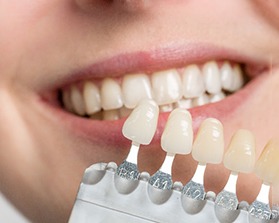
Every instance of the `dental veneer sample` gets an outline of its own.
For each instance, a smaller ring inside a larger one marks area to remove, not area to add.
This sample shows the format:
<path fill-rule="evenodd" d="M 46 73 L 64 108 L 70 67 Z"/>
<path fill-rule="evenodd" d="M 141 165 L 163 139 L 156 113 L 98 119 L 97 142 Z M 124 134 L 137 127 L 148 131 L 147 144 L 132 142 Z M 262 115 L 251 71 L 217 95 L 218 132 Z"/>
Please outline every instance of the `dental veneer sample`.
<path fill-rule="evenodd" d="M 136 143 L 146 145 L 150 143 L 154 135 L 157 128 L 158 117 L 159 113 L 159 109 L 156 103 L 152 100 L 143 100 L 132 112 L 125 122 L 122 131 L 123 135 L 127 138 Z"/>
<path fill-rule="evenodd" d="M 255 163 L 255 137 L 250 131 L 242 129 L 239 129 L 233 136 L 229 145 L 228 149 L 225 154 L 224 159 L 224 164 L 226 168 L 232 171 L 236 172 L 249 173 L 253 171 Z"/>
<path fill-rule="evenodd" d="M 255 172 L 258 177 L 262 179 L 265 183 L 272 183 L 279 180 L 279 139 L 271 139 L 267 144 L 264 149 L 256 163 L 255 168 Z"/>
<path fill-rule="evenodd" d="M 214 164 L 218 164 L 222 162 L 223 155 L 224 151 L 224 140 L 223 127 L 222 123 L 218 120 L 213 118 L 209 118 L 205 120 L 204 120 L 201 125 L 198 132 L 195 140 L 193 144 L 192 155 L 195 160 L 202 164 L 210 163 Z"/>
<path fill-rule="evenodd" d="M 168 153 L 177 154 L 188 154 L 191 152 L 192 148 L 193 138 L 192 119 L 190 114 L 187 110 L 179 108 L 177 108 L 170 114 L 163 133 L 161 139 L 161 143 L 162 149 Z"/>

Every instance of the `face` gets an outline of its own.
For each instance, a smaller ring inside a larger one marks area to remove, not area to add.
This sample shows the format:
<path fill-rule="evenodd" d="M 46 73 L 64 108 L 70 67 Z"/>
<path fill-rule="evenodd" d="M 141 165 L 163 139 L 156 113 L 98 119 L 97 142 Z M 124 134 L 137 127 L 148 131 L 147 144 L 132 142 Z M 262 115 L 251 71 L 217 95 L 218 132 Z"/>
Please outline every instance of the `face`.
<path fill-rule="evenodd" d="M 278 132 L 279 120 L 279 97 L 277 90 L 279 83 L 279 24 L 278 19 L 279 9 L 277 1 L 219 1 L 139 1 L 135 3 L 127 1 L 52 0 L 52 1 L 11 0 L 1 1 L 0 14 L 0 47 L 2 54 L 0 61 L 0 121 L 0 190 L 29 218 L 37 222 L 67 222 L 82 175 L 86 167 L 97 162 L 108 162 L 113 161 L 120 164 L 128 154 L 131 142 L 122 136 L 121 129 L 126 116 L 135 105 L 137 94 L 153 98 L 160 106 L 161 112 L 155 138 L 149 146 L 142 146 L 139 155 L 139 169 L 154 173 L 162 164 L 165 154 L 160 147 L 160 139 L 169 111 L 178 106 L 188 108 L 192 116 L 195 133 L 202 120 L 208 117 L 218 118 L 224 124 L 225 145 L 227 146 L 234 132 L 240 128 L 248 129 L 254 133 L 256 140 L 256 153 L 258 157 L 266 142 Z M 223 188 L 230 173 L 221 165 L 208 165 L 205 176 L 205 189 L 217 192 Z M 240 200 L 254 201 L 260 187 L 260 180 L 252 174 L 240 174 L 237 189 Z M 174 179 L 185 183 L 193 176 L 197 164 L 190 155 L 185 156 L 177 155 L 173 167 Z M 193 82 L 187 82 L 187 70 L 198 75 L 192 77 Z M 200 75 L 205 79 L 205 89 L 199 80 Z"/>

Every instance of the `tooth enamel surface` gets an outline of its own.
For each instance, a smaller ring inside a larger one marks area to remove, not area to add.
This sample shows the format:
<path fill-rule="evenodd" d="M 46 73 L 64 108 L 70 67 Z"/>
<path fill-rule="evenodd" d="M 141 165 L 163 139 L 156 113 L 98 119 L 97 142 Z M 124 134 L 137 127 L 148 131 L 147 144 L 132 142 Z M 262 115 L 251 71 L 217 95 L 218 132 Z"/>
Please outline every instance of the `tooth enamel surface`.
<path fill-rule="evenodd" d="M 205 94 L 201 95 L 200 97 L 193 99 L 192 104 L 194 107 L 197 106 L 201 106 L 209 103 L 210 101 L 209 96 Z"/>
<path fill-rule="evenodd" d="M 278 163 L 279 157 L 279 139 L 273 139 L 268 142 L 256 163 L 255 168 L 255 172 L 258 176 L 260 178 L 265 182 L 268 183 L 278 182 L 279 180 L 279 161 Z"/>
<path fill-rule="evenodd" d="M 143 99 L 152 99 L 151 86 L 150 81 L 147 75 L 143 74 L 136 74 L 134 75 L 126 75 L 123 79 L 122 86 L 122 90 L 124 102 L 125 107 L 129 108 L 133 108 Z"/>
<path fill-rule="evenodd" d="M 175 103 L 175 107 L 181 108 L 188 109 L 193 107 L 192 102 L 192 100 L 190 99 L 183 99 L 179 100 L 179 101 Z"/>
<path fill-rule="evenodd" d="M 158 117 L 159 113 L 159 109 L 156 103 L 152 100 L 144 100 L 135 108 L 125 122 L 123 126 L 122 132 L 124 136 L 134 142 L 141 144 L 146 145 L 150 143 L 154 135 L 157 128 Z"/>
<path fill-rule="evenodd" d="M 210 99 L 209 99 L 211 103 L 217 102 L 225 98 L 227 96 L 222 92 L 220 92 L 214 95 L 211 95 Z"/>
<path fill-rule="evenodd" d="M 76 86 L 72 86 L 71 88 L 71 92 L 70 96 L 72 105 L 73 105 L 73 109 L 75 113 L 81 116 L 85 115 L 85 107 L 83 98 L 79 90 Z"/>
<path fill-rule="evenodd" d="M 209 118 L 205 120 L 204 120 L 201 125 L 199 129 L 195 140 L 193 144 L 192 155 L 194 159 L 200 163 L 206 164 L 207 163 L 218 164 L 222 162 L 223 155 L 224 151 L 224 144 L 223 127 L 222 123 L 218 120 L 213 118 Z"/>
<path fill-rule="evenodd" d="M 234 79 L 234 74 L 231 65 L 227 62 L 225 62 L 221 67 L 220 71 L 222 87 L 223 89 L 231 92 L 233 91 Z"/>
<path fill-rule="evenodd" d="M 193 139 L 192 120 L 191 116 L 189 112 L 183 109 L 179 108 L 173 110 L 170 114 L 163 133 L 161 139 L 161 145 L 164 151 L 174 154 L 188 154 L 191 152 Z"/>
<path fill-rule="evenodd" d="M 183 96 L 186 98 L 195 98 L 200 96 L 205 92 L 205 88 L 203 78 L 200 70 L 198 66 L 196 65 L 187 66 L 182 75 L 183 91 Z"/>
<path fill-rule="evenodd" d="M 232 87 L 232 91 L 236 91 L 240 89 L 243 86 L 244 82 L 244 77 L 241 69 L 239 65 L 236 65 L 233 67 L 234 79 Z"/>
<path fill-rule="evenodd" d="M 182 96 L 182 85 L 180 76 L 176 70 L 174 69 L 170 69 L 172 70 L 169 70 L 153 73 L 151 77 L 152 86 L 153 90 L 154 98 L 158 105 L 161 105 L 173 103 L 179 100 Z"/>
<path fill-rule="evenodd" d="M 123 105 L 122 94 L 120 86 L 116 81 L 110 78 L 107 78 L 103 80 L 101 88 L 101 104 L 103 109 L 105 110 L 109 110 L 121 108 Z"/>
<path fill-rule="evenodd" d="M 126 109 L 132 109 L 141 101 L 145 99 L 153 99 L 160 107 L 160 112 L 169 112 L 176 108 L 180 108 L 189 109 L 194 107 L 216 102 L 224 99 L 229 94 L 239 90 L 245 84 L 245 78 L 242 72 L 240 65 L 236 64 L 232 65 L 228 62 L 219 62 L 220 66 L 216 61 L 210 61 L 200 65 L 194 64 L 178 69 L 172 69 L 156 72 L 150 75 L 142 73 L 125 75 L 117 78 L 107 78 L 103 80 L 95 80 L 85 81 L 79 84 L 74 84 L 69 88 L 62 89 L 62 99 L 63 105 L 67 111 L 83 116 L 87 114 L 91 118 L 110 117 L 104 114 L 93 114 L 119 109 L 119 118 L 126 117 L 130 112 L 125 112 Z"/>
<path fill-rule="evenodd" d="M 224 163 L 225 167 L 235 172 L 249 173 L 253 171 L 255 162 L 255 140 L 254 136 L 250 131 L 242 129 L 239 129 L 233 136 L 230 143 L 227 151 L 225 154 L 224 159 Z"/>
<path fill-rule="evenodd" d="M 85 109 L 87 114 L 90 115 L 91 115 L 101 110 L 101 100 L 99 90 L 97 86 L 91 82 L 89 82 L 87 81 L 84 85 L 83 91 L 83 95 L 85 103 Z"/>
<path fill-rule="evenodd" d="M 205 87 L 207 92 L 213 94 L 219 93 L 221 90 L 221 78 L 219 69 L 217 63 L 213 61 L 209 62 L 208 62 L 203 65 L 202 71 L 204 79 Z"/>

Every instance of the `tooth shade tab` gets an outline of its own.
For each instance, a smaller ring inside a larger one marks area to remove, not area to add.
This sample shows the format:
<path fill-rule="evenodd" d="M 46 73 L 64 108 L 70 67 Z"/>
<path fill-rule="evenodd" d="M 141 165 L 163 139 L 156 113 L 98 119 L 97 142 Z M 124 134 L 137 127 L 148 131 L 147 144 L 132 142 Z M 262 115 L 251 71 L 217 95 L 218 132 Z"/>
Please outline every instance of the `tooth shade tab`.
<path fill-rule="evenodd" d="M 258 195 L 255 201 L 250 205 L 249 210 L 249 214 L 255 218 L 263 220 L 270 220 L 272 215 L 272 213 L 271 209 L 269 205 L 269 201 L 268 197 L 269 197 L 270 186 L 267 184 L 265 184 L 263 183 L 259 194 Z"/>
<path fill-rule="evenodd" d="M 206 167 L 206 165 L 202 164 L 199 163 L 197 167 L 196 171 L 192 179 L 192 181 L 197 182 L 195 183 L 203 184 L 204 182 L 204 175 Z"/>
<path fill-rule="evenodd" d="M 176 69 L 172 69 L 170 70 L 162 71 L 153 73 L 151 77 L 152 86 L 153 90 L 154 98 L 158 105 L 161 105 L 173 103 L 179 100 L 182 96 L 182 87 L 181 78 L 179 74 Z"/>
<path fill-rule="evenodd" d="M 217 205 L 223 208 L 230 210 L 236 210 L 238 207 L 239 203 L 238 199 L 236 195 L 236 190 L 237 178 L 238 178 L 237 174 L 231 173 L 228 181 L 225 187 L 217 196 L 215 202 Z"/>
<path fill-rule="evenodd" d="M 137 143 L 133 143 L 132 141 L 132 143 L 129 154 L 128 155 L 126 159 L 126 161 L 132 163 L 137 164 L 137 158 L 139 149 L 139 145 Z"/>
<path fill-rule="evenodd" d="M 235 172 L 248 173 L 252 172 L 254 168 L 255 162 L 255 149 L 256 151 L 255 139 L 254 135 L 248 130 L 243 129 L 239 129 L 233 136 L 228 147 L 228 149 L 225 154 L 223 163 L 226 168 L 230 170 Z"/>
<path fill-rule="evenodd" d="M 130 115 L 126 120 L 123 126 L 122 131 L 123 135 L 127 138 L 136 143 L 146 145 L 150 144 L 151 141 L 154 135 L 157 128 L 157 125 L 159 113 L 159 109 L 156 103 L 152 100 L 144 100 L 132 111 Z"/>
<path fill-rule="evenodd" d="M 223 155 L 224 151 L 224 138 L 223 127 L 222 123 L 218 120 L 213 118 L 208 118 L 203 121 L 199 129 L 195 140 L 193 144 L 192 155 L 195 160 L 201 163 L 207 163 L 218 164 L 222 162 Z"/>
<path fill-rule="evenodd" d="M 233 171 L 230 175 L 225 187 L 224 190 L 235 194 L 236 192 L 236 186 L 237 182 L 238 174 L 234 172 Z"/>
<path fill-rule="evenodd" d="M 152 99 L 151 84 L 149 78 L 146 74 L 135 74 L 131 75 L 128 75 L 124 76 L 122 83 L 122 88 L 124 103 L 125 107 L 130 109 L 135 108 L 135 107 L 141 100 L 146 99 Z"/>
<path fill-rule="evenodd" d="M 196 171 L 192 179 L 183 187 L 182 194 L 194 200 L 204 200 L 206 195 L 206 194 L 203 183 L 204 179 L 204 175 L 206 167 L 206 165 L 200 164 L 198 164 Z"/>
<path fill-rule="evenodd" d="M 191 152 L 193 139 L 192 118 L 190 113 L 186 110 L 179 108 L 177 108 L 171 112 L 169 116 L 164 130 L 161 139 L 161 145 L 162 149 L 168 153 L 179 154 L 188 154 Z"/>
<path fill-rule="evenodd" d="M 171 175 L 172 170 L 171 172 L 173 162 L 175 157 L 175 155 L 170 153 L 167 153 L 167 154 L 163 163 L 160 169 L 160 171 L 162 171 L 163 172 Z"/>
<path fill-rule="evenodd" d="M 268 183 L 278 182 L 279 180 L 279 161 L 278 163 L 279 157 L 279 139 L 271 139 L 267 144 L 261 154 L 258 160 L 256 161 L 255 170 L 256 175 L 265 182 Z"/>

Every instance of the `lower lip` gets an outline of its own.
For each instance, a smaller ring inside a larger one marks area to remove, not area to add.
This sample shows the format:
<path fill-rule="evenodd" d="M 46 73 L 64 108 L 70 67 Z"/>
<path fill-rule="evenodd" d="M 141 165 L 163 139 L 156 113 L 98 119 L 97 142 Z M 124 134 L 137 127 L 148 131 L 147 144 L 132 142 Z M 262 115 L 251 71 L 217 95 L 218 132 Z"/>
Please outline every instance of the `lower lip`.
<path fill-rule="evenodd" d="M 64 110 L 57 106 L 54 106 L 44 100 L 41 100 L 43 106 L 47 106 L 51 113 L 52 114 L 56 114 L 57 122 L 61 125 L 72 131 L 75 136 L 81 137 L 92 142 L 93 144 L 104 145 L 117 148 L 128 148 L 131 142 L 122 136 L 122 128 L 125 118 L 115 121 L 105 121 L 86 119 L 72 114 Z M 195 132 L 203 120 L 209 117 L 216 118 L 224 122 L 228 119 L 232 118 L 234 113 L 246 104 L 248 106 L 250 99 L 256 92 L 265 79 L 266 74 L 262 74 L 251 81 L 242 89 L 230 96 L 219 102 L 205 105 L 189 109 L 193 119 L 193 127 Z M 157 130 L 154 138 L 151 143 L 154 146 L 160 146 L 160 138 L 168 116 L 169 112 L 165 113 L 160 113 Z"/>

